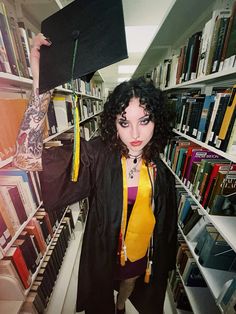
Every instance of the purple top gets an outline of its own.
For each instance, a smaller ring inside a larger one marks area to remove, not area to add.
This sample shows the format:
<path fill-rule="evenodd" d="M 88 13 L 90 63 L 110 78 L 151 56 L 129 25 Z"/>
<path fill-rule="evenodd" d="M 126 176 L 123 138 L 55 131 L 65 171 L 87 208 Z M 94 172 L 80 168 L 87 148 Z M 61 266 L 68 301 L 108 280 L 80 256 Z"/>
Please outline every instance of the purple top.
<path fill-rule="evenodd" d="M 136 199 L 138 188 L 139 187 L 135 186 L 133 187 L 128 187 L 128 204 L 134 204 Z"/>

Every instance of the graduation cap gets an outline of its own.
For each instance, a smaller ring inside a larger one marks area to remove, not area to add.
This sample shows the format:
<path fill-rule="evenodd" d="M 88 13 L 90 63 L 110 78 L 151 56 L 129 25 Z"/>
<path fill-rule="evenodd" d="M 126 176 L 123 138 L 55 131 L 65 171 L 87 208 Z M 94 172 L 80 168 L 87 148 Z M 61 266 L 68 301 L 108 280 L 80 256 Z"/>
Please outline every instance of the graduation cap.
<path fill-rule="evenodd" d="M 111 64 L 119 61 L 127 57 L 127 53 L 123 13 L 122 0 L 76 0 L 42 22 L 41 28 L 41 32 L 52 41 L 51 47 L 41 46 L 40 53 L 40 64 L 39 93 L 42 93 L 79 77 L 89 82 L 95 71 Z M 74 132 L 74 136 L 73 159 L 71 173 L 71 180 L 76 182 L 78 177 L 80 161 L 80 138 L 79 115 L 78 107 L 75 92 L 73 96 Z"/>
<path fill-rule="evenodd" d="M 127 52 L 122 4 L 122 0 L 76 0 L 43 21 L 41 25 L 41 32 L 52 41 L 51 47 L 41 46 L 40 53 L 40 65 L 39 92 L 42 93 L 62 84 L 71 81 L 71 79 L 81 78 L 84 80 L 89 81 L 97 70 L 119 61 L 128 57 Z M 74 58 L 74 69 L 72 74 L 72 66 Z M 75 50 L 75 43 L 78 45 Z"/>

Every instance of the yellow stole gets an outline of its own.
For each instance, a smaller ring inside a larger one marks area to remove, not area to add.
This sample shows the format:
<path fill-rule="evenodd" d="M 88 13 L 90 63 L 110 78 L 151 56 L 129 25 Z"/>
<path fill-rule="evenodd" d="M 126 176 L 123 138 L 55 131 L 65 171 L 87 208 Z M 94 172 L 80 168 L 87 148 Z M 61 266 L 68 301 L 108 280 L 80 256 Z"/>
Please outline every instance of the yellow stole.
<path fill-rule="evenodd" d="M 125 265 L 127 258 L 132 262 L 136 261 L 140 259 L 146 255 L 154 228 L 155 224 L 155 217 L 153 213 L 152 206 L 152 188 L 148 172 L 149 171 L 143 160 L 142 162 L 138 187 L 138 190 L 136 198 L 128 224 L 126 231 L 127 219 L 128 195 L 126 164 L 126 158 L 122 156 L 123 187 L 123 210 L 121 228 L 122 242 L 121 255 L 120 257 L 121 261 L 121 265 Z"/>

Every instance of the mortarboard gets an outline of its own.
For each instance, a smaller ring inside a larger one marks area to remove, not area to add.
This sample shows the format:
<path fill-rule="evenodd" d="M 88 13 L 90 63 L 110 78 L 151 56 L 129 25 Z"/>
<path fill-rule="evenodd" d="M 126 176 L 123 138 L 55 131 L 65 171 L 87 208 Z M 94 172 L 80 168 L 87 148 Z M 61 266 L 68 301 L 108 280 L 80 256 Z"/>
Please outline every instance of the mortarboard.
<path fill-rule="evenodd" d="M 53 44 L 49 47 L 45 46 L 41 46 L 40 53 L 40 65 L 39 92 L 42 93 L 54 88 L 73 79 L 80 78 L 89 81 L 94 73 L 97 70 L 128 57 L 127 52 L 122 4 L 122 0 L 76 0 L 64 8 L 43 21 L 41 27 L 41 31 L 45 36 L 49 37 Z M 71 180 L 75 182 L 78 177 L 80 161 L 80 139 L 79 114 L 76 96 L 74 92 L 73 96 L 74 136 L 73 159 L 71 173 Z"/>
<path fill-rule="evenodd" d="M 119 61 L 128 57 L 127 52 L 122 4 L 122 0 L 76 0 L 43 21 L 41 25 L 41 32 L 52 41 L 51 47 L 41 46 L 40 53 L 40 67 L 39 92 L 42 93 L 62 84 L 71 81 L 72 75 L 72 64 L 75 42 L 75 40 L 78 36 L 78 46 L 75 59 L 73 79 L 80 78 L 89 81 L 95 71 L 109 65 Z"/>

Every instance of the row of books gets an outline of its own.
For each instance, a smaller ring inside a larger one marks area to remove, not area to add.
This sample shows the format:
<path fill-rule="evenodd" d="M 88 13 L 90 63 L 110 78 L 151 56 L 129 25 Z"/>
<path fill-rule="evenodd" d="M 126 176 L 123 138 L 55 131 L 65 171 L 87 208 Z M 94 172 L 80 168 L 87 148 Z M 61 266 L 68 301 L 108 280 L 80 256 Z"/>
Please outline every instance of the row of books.
<path fill-rule="evenodd" d="M 97 133 L 100 123 L 100 117 L 98 116 L 96 116 L 85 123 L 80 127 L 81 137 L 88 141 L 89 140 Z"/>
<path fill-rule="evenodd" d="M 207 286 L 205 281 L 199 269 L 195 260 L 190 251 L 188 246 L 185 241 L 183 241 L 179 240 L 178 245 L 176 261 L 176 264 L 179 275 L 180 275 L 185 286 L 194 287 L 205 287 Z"/>
<path fill-rule="evenodd" d="M 174 105 L 176 109 L 176 124 L 175 126 L 176 130 L 227 153 L 232 155 L 236 155 L 236 85 L 231 91 L 225 91 L 217 93 L 214 95 L 204 96 L 206 95 L 198 95 L 184 94 L 180 95 L 173 101 L 170 102 Z"/>
<path fill-rule="evenodd" d="M 37 215 L 33 219 L 33 227 L 37 226 L 35 234 L 40 235 L 39 242 L 35 236 L 30 235 L 25 231 L 26 235 L 24 240 L 28 239 L 27 244 L 24 249 L 16 243 L 9 250 L 4 258 L 0 262 L 0 279 L 4 279 L 7 274 L 13 282 L 12 287 L 13 290 L 20 286 L 22 294 L 22 301 L 25 301 L 21 310 L 31 310 L 30 313 L 43 313 L 47 305 L 64 257 L 74 226 L 72 215 L 70 210 L 66 212 L 64 217 L 59 226 L 58 225 L 58 221 L 60 221 L 63 214 L 63 210 L 61 210 L 52 225 L 50 219 L 48 219 L 49 224 L 46 224 L 48 231 L 51 236 L 50 242 L 50 246 L 48 246 L 47 241 L 48 237 L 45 237 L 44 230 Z M 32 266 L 29 266 L 29 260 L 34 261 L 34 256 L 38 254 L 38 262 L 32 271 Z M 0 295 L 0 299 L 4 299 L 4 295 Z M 40 247 L 40 243 L 44 245 L 43 249 Z M 39 213 L 44 211 L 40 209 Z M 34 246 L 30 245 L 34 242 Z M 24 229 L 27 230 L 28 226 Z"/>
<path fill-rule="evenodd" d="M 42 201 L 41 189 L 40 184 L 38 173 L 36 172 L 25 171 L 18 168 L 9 166 L 0 169 L 0 236 L 1 240 L 0 247 L 0 252 L 2 256 L 4 254 L 4 250 L 11 241 L 15 234 L 23 223 L 29 219 L 40 205 Z"/>
<path fill-rule="evenodd" d="M 170 284 L 181 278 L 184 287 L 198 287 L 202 288 L 207 287 L 205 280 L 197 264 L 196 257 L 199 263 L 204 267 L 220 270 L 233 273 L 236 271 L 236 254 L 223 238 L 220 235 L 218 231 L 201 216 L 200 220 L 196 224 L 186 237 L 187 240 L 194 244 L 194 253 L 197 255 L 194 257 L 191 252 L 188 245 L 180 232 L 178 234 L 178 245 L 176 261 L 176 269 L 170 276 Z M 233 313 L 233 309 L 235 305 L 236 289 L 235 282 L 236 278 L 232 273 L 232 279 L 225 282 L 217 299 L 217 304 L 224 313 Z"/>
<path fill-rule="evenodd" d="M 165 60 L 154 69 L 151 76 L 156 86 L 162 88 L 171 87 L 183 82 L 203 77 L 209 74 L 235 67 L 236 65 L 235 58 L 236 54 L 235 45 L 236 35 L 235 37 L 236 17 L 236 3 L 235 1 L 231 9 L 218 9 L 213 11 L 211 18 L 205 25 L 203 29 L 196 32 L 187 40 L 186 44 L 181 47 L 178 53 Z"/>
<path fill-rule="evenodd" d="M 201 214 L 199 214 L 198 207 L 191 197 L 188 194 L 184 188 L 178 183 L 176 185 L 176 191 L 178 210 L 178 224 L 185 236 L 186 235 L 187 235 L 201 218 Z"/>
<path fill-rule="evenodd" d="M 199 255 L 199 262 L 202 266 L 218 269 L 232 271 L 236 271 L 236 254 L 233 250 L 216 229 L 215 227 L 207 223 L 204 227 L 198 230 L 199 231 L 195 236 L 194 241 L 198 243 L 195 248 L 195 253 Z M 179 226 L 184 234 L 187 234 L 195 226 L 202 216 L 198 213 L 197 206 L 187 194 L 187 193 L 181 190 L 181 188 L 177 188 L 178 215 L 179 219 L 178 220 Z M 184 241 L 184 245 L 189 252 L 186 253 L 190 261 L 194 262 L 194 258 L 188 248 L 188 246 Z M 179 264 L 179 272 L 183 275 L 183 267 L 185 267 L 185 261 L 181 268 Z M 186 226 L 190 225 L 192 227 L 186 232 Z M 189 237 L 192 238 L 193 234 Z"/>
<path fill-rule="evenodd" d="M 30 66 L 30 48 L 32 45 L 32 41 L 35 34 L 31 30 L 27 28 L 22 20 L 20 22 L 17 18 L 13 9 L 10 4 L 1 2 L 0 3 L 0 45 L 1 49 L 0 60 L 0 71 L 12 74 L 19 76 L 28 78 L 32 77 L 32 72 Z"/>
<path fill-rule="evenodd" d="M 51 135 L 61 132 L 67 129 L 74 124 L 73 114 L 72 101 L 71 96 L 67 96 L 58 94 L 55 94 L 50 103 L 49 106 L 46 119 L 46 123 L 45 127 L 44 138 L 46 138 Z M 77 104 L 79 109 L 80 119 L 81 122 L 90 118 L 102 111 L 102 105 L 100 101 L 94 100 L 87 98 L 79 98 Z"/>
<path fill-rule="evenodd" d="M 173 297 L 176 307 L 176 309 L 186 311 L 186 313 L 193 313 L 190 303 L 188 298 L 182 281 L 179 274 L 176 270 L 174 270 L 170 273 L 169 278 L 170 287 L 173 295 Z"/>
<path fill-rule="evenodd" d="M 91 99 L 87 98 L 83 98 L 79 100 L 79 109 L 81 121 L 82 121 L 91 117 L 99 113 L 103 110 L 103 105 L 101 101 Z"/>
<path fill-rule="evenodd" d="M 81 138 L 83 138 L 87 141 L 89 140 L 99 132 L 100 117 L 98 116 L 94 116 L 94 117 L 85 122 L 80 125 L 80 134 Z M 56 140 L 54 139 L 45 143 L 45 147 L 48 148 L 50 147 L 61 146 L 72 143 L 74 140 L 74 134 L 73 130 L 69 130 L 67 131 L 62 133 L 57 136 Z"/>
<path fill-rule="evenodd" d="M 84 94 L 99 98 L 101 99 L 102 95 L 102 83 L 99 82 L 92 79 L 88 82 L 84 81 L 79 78 L 80 79 L 75 79 L 73 82 L 74 85 L 72 86 L 73 85 L 69 82 L 62 85 L 61 87 L 67 89 L 71 90 L 74 88 L 75 91 Z"/>
<path fill-rule="evenodd" d="M 178 137 L 171 140 L 167 146 L 165 152 L 165 158 L 166 162 L 192 194 L 208 212 L 210 214 L 232 216 L 236 216 L 235 203 L 236 205 L 236 195 L 235 191 L 236 183 L 236 164 L 232 163 L 228 160 L 224 159 L 219 155 L 201 147 L 187 140 Z"/>

